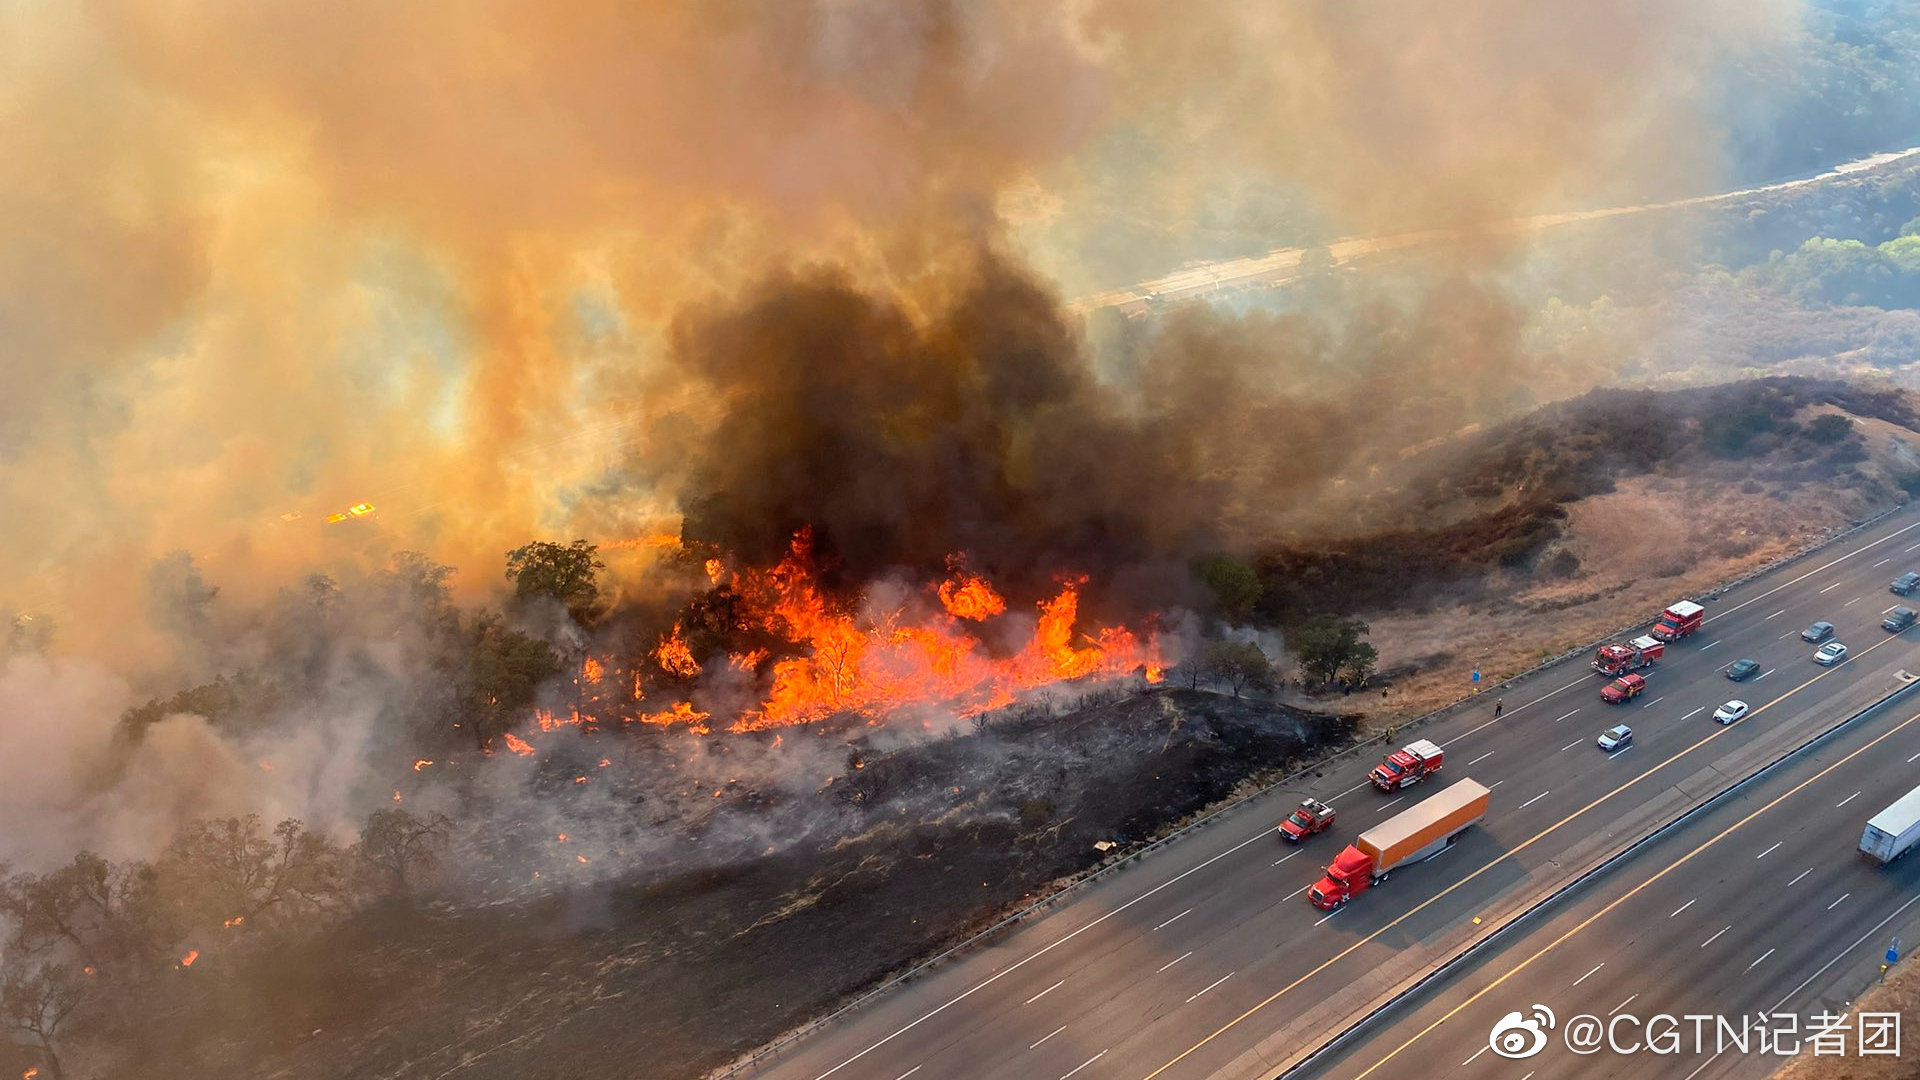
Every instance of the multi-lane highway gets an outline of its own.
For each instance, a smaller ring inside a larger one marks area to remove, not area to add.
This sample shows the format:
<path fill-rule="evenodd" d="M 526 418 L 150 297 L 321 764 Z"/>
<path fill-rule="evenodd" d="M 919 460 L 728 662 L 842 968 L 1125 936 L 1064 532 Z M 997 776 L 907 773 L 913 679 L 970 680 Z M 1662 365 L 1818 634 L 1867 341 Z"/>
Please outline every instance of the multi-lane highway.
<path fill-rule="evenodd" d="M 1546 669 L 1504 688 L 1507 712 L 1495 721 L 1484 698 L 1431 722 L 1418 733 L 1447 747 L 1446 780 L 1468 775 L 1494 789 L 1487 822 L 1437 860 L 1407 869 L 1331 916 L 1313 909 L 1301 895 L 1339 848 L 1367 826 L 1429 793 L 1384 796 L 1365 785 L 1372 758 L 1345 760 L 1304 786 L 1251 803 L 1215 824 L 1076 894 L 1054 912 L 814 1032 L 753 1068 L 751 1075 L 796 1080 L 877 1080 L 1020 1077 L 1143 1080 L 1210 1077 L 1263 1079 L 1570 879 L 1886 693 L 1909 663 L 1920 667 L 1920 629 L 1898 637 L 1878 629 L 1890 577 L 1920 565 L 1920 514 L 1905 513 L 1711 601 L 1705 630 L 1671 649 L 1641 700 L 1619 707 L 1598 701 L 1602 678 L 1573 663 Z M 1293 800 L 1306 793 L 1333 803 L 1342 815 L 1332 832 L 1294 849 L 1270 832 Z M 1830 620 L 1854 652 L 1840 667 L 1818 668 L 1797 633 L 1814 619 Z M 1609 758 L 1592 745 L 1599 730 L 1624 720 L 1636 729 L 1637 745 Z M 1729 728 L 1711 722 L 1713 708 L 1736 695 L 1753 704 L 1753 715 Z M 1742 655 L 1762 662 L 1761 675 L 1736 686 L 1720 672 Z"/>
<path fill-rule="evenodd" d="M 1435 986 L 1391 1010 L 1300 1076 L 1374 1080 L 1439 1077 L 1603 1076 L 1709 1080 L 1764 1077 L 1781 1063 L 1753 1031 L 1763 1014 L 1768 1030 L 1792 1032 L 1778 1047 L 1789 1052 L 1826 1017 L 1845 1016 L 1857 991 L 1872 981 L 1893 937 L 1920 943 L 1920 861 L 1875 867 L 1855 851 L 1866 818 L 1920 783 L 1920 711 L 1904 696 L 1650 844 L 1631 861 L 1544 910 L 1523 934 L 1506 937 Z M 1555 1036 L 1523 1064 L 1488 1051 L 1491 1029 L 1510 1011 L 1531 1017 L 1537 1003 L 1553 1011 Z M 1612 1025 L 1614 1042 L 1585 1057 L 1566 1048 L 1565 1029 L 1581 1014 Z M 1727 1016 L 1725 1036 L 1714 1019 L 1698 1049 L 1690 1020 L 1675 1043 L 1660 1017 Z M 1847 1053 L 1855 1052 L 1857 1017 L 1842 1025 Z M 1749 1021 L 1744 1050 L 1733 1037 Z M 1649 1029 L 1663 1052 L 1646 1050 Z"/>

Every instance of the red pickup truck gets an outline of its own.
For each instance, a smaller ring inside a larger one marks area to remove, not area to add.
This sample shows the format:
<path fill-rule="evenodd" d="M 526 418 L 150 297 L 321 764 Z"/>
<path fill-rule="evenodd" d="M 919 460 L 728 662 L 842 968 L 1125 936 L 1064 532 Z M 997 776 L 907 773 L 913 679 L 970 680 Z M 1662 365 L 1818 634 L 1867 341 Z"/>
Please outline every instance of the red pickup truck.
<path fill-rule="evenodd" d="M 1600 695 L 1602 700 L 1609 704 L 1618 704 L 1626 702 L 1636 697 L 1646 689 L 1647 685 L 1645 678 L 1637 674 L 1627 674 L 1615 679 L 1602 689 Z"/>
<path fill-rule="evenodd" d="M 1279 824 L 1277 831 L 1288 841 L 1298 842 L 1331 826 L 1336 815 L 1332 807 L 1316 799 L 1307 798 Z"/>

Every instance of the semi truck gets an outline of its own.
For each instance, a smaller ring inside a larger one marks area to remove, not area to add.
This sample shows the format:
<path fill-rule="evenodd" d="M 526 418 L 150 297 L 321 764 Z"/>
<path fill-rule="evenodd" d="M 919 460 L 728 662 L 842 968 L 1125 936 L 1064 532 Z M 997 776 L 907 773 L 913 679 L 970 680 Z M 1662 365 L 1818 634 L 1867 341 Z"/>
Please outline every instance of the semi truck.
<path fill-rule="evenodd" d="M 1664 657 L 1666 644 L 1650 636 L 1642 636 L 1633 639 L 1625 645 L 1613 644 L 1602 646 L 1597 652 L 1591 667 L 1607 676 L 1617 676 L 1650 667 Z"/>
<path fill-rule="evenodd" d="M 1703 623 L 1705 611 L 1700 604 L 1682 600 L 1671 605 L 1662 612 L 1660 619 L 1651 632 L 1651 636 L 1662 642 L 1674 642 L 1699 630 Z"/>
<path fill-rule="evenodd" d="M 1439 746 L 1427 740 L 1417 740 L 1388 756 L 1370 771 L 1369 778 L 1378 789 L 1384 792 L 1394 792 L 1418 782 L 1427 776 L 1440 770 L 1445 755 Z"/>
<path fill-rule="evenodd" d="M 1366 889 L 1385 881 L 1394 868 L 1435 856 L 1460 838 L 1470 827 L 1484 819 L 1490 800 L 1490 789 L 1470 779 L 1463 778 L 1362 834 L 1333 860 L 1322 879 L 1308 890 L 1308 901 L 1321 910 L 1335 910 Z"/>
<path fill-rule="evenodd" d="M 1881 864 L 1889 863 L 1920 842 L 1920 788 L 1915 788 L 1871 818 L 1865 827 L 1859 843 L 1859 851 Z"/>

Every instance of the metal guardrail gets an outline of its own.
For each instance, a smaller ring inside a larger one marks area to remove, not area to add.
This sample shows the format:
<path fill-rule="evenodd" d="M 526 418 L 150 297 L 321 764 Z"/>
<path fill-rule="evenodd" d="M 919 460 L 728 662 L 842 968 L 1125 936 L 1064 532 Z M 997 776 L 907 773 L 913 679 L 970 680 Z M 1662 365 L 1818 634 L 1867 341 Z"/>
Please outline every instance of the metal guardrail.
<path fill-rule="evenodd" d="M 1488 687 L 1354 743 L 1292 771 L 1250 793 L 1234 799 L 1156 839 L 1106 857 L 1102 863 L 1031 904 L 1016 911 L 962 941 L 888 979 L 831 1012 L 794 1029 L 728 1065 L 707 1073 L 707 1080 L 724 1080 L 761 1064 L 803 1038 L 943 964 L 977 948 L 999 934 L 1057 906 L 1063 899 L 1115 874 L 1141 858 L 1209 826 L 1237 810 L 1286 788 L 1307 774 L 1320 772 L 1364 749 L 1381 745 L 1442 715 L 1458 710 L 1496 690 L 1504 690 L 1520 679 L 1589 652 L 1602 643 L 1657 622 L 1657 617 L 1625 625 L 1591 642 L 1547 658 Z M 1706 591 L 1702 596 L 1715 597 L 1754 579 L 1769 574 L 1869 528 L 1907 507 L 1898 503 L 1829 536 Z"/>

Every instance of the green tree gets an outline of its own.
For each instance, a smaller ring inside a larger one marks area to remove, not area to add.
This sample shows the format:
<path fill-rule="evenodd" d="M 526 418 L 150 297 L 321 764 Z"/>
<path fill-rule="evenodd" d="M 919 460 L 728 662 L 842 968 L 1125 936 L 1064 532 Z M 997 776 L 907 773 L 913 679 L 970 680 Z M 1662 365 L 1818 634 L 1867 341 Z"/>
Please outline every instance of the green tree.
<path fill-rule="evenodd" d="M 210 608 L 220 589 L 207 584 L 192 555 L 182 549 L 155 560 L 148 572 L 148 596 L 150 607 L 158 624 L 192 639 L 204 639 L 210 632 Z"/>
<path fill-rule="evenodd" d="M 523 603 L 544 597 L 559 602 L 576 622 L 586 625 L 599 614 L 599 590 L 596 573 L 606 565 L 596 558 L 597 546 L 582 538 L 567 545 L 544 541 L 531 543 L 507 553 L 506 577 L 515 584 L 515 598 Z"/>
<path fill-rule="evenodd" d="M 95 968 L 137 968 L 154 961 L 170 949 L 174 936 L 171 921 L 161 902 L 152 868 L 143 863 L 116 864 L 85 850 L 68 863 L 44 874 L 18 874 L 0 882 L 0 922 L 11 929 L 0 950 L 7 955 L 68 954 Z"/>
<path fill-rule="evenodd" d="M 37 1049 L 45 1066 L 46 1080 L 60 1080 L 64 1077 L 63 1064 L 57 1052 L 56 1039 L 63 1024 L 87 997 L 88 980 L 72 961 L 9 953 L 0 964 L 0 1017 L 23 1040 Z"/>
<path fill-rule="evenodd" d="M 1815 418 L 1806 426 L 1805 433 L 1808 439 L 1818 444 L 1836 444 L 1846 439 L 1853 429 L 1853 421 L 1847 416 L 1836 414 L 1824 414 Z"/>
<path fill-rule="evenodd" d="M 531 707 L 541 684 L 561 671 L 563 665 L 558 655 L 544 641 L 507 627 L 499 614 L 485 611 L 473 620 L 467 632 L 464 669 L 461 676 L 458 704 L 465 725 L 472 730 L 478 747 L 484 750 L 513 726 L 514 722 Z"/>
<path fill-rule="evenodd" d="M 1198 576 L 1212 594 L 1219 613 L 1230 622 L 1237 625 L 1245 623 L 1252 614 L 1254 604 L 1261 592 L 1261 583 L 1257 573 L 1252 566 L 1230 555 L 1217 554 L 1200 559 L 1197 568 Z"/>
<path fill-rule="evenodd" d="M 1363 640 L 1369 629 L 1366 623 L 1358 619 L 1322 614 L 1312 618 L 1291 634 L 1290 643 L 1303 671 L 1323 685 L 1331 682 L 1346 668 L 1357 660 L 1364 659 L 1370 669 L 1372 662 L 1377 659 L 1377 651 Z"/>
<path fill-rule="evenodd" d="M 1365 641 L 1356 643 L 1355 649 L 1343 666 L 1341 675 L 1356 687 L 1365 685 L 1374 673 L 1378 660 L 1378 650 L 1372 645 Z"/>
<path fill-rule="evenodd" d="M 158 867 L 165 890 L 192 924 L 237 927 L 258 925 L 261 921 L 305 917 L 338 907 L 345 899 L 342 851 L 324 837 L 309 830 L 297 819 L 284 819 L 268 834 L 258 814 L 244 817 L 195 821 L 182 828 Z"/>
<path fill-rule="evenodd" d="M 1234 641 L 1217 641 L 1209 644 L 1205 652 L 1204 668 L 1210 676 L 1228 685 L 1235 698 L 1239 698 L 1244 690 L 1271 685 L 1274 673 L 1271 661 L 1260 647 L 1252 642 Z"/>
<path fill-rule="evenodd" d="M 441 814 L 420 817 L 404 809 L 396 807 L 379 810 L 370 815 L 360 833 L 359 853 L 366 862 L 384 876 L 389 887 L 396 893 L 410 893 L 420 874 L 430 871 L 438 862 L 452 826 L 451 819 Z"/>

